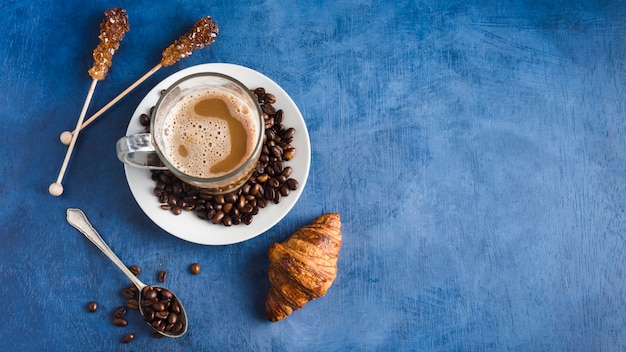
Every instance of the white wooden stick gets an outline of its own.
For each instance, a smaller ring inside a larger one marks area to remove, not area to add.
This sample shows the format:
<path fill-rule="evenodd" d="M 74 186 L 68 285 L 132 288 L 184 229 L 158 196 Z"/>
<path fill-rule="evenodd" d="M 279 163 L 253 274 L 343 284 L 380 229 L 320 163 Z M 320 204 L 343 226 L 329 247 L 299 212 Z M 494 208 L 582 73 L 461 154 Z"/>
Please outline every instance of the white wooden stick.
<path fill-rule="evenodd" d="M 49 193 L 54 196 L 60 196 L 63 192 L 62 180 L 64 176 L 66 170 L 79 133 L 78 132 L 73 134 L 73 135 L 66 153 L 66 155 L 60 170 L 57 180 L 49 186 Z M 86 113 L 94 92 L 98 79 L 93 79 L 86 98 L 80 115 L 76 126 L 76 130 L 80 131 L 79 129 L 82 124 L 85 117 Z"/>
<path fill-rule="evenodd" d="M 123 98 L 148 78 L 162 67 L 162 63 L 160 63 L 154 67 L 122 92 L 83 123 L 77 127 L 73 132 L 65 131 L 60 135 L 60 139 L 63 144 L 69 145 L 72 139 L 73 135 L 77 134 L 79 130 L 83 129 L 90 124 Z"/>

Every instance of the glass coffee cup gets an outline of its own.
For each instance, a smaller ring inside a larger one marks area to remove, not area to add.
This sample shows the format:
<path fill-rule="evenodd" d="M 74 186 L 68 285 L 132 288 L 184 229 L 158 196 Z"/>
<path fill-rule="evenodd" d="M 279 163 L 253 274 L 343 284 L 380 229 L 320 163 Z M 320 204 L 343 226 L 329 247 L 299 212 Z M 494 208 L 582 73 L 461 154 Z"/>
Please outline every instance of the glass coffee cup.
<path fill-rule="evenodd" d="M 154 170 L 169 170 L 182 181 L 203 189 L 206 193 L 221 194 L 236 190 L 246 182 L 253 172 L 262 150 L 264 131 L 264 123 L 262 111 L 256 99 L 249 89 L 236 79 L 220 73 L 207 72 L 193 74 L 180 79 L 165 90 L 152 111 L 150 123 L 150 132 L 131 135 L 120 138 L 116 146 L 118 158 L 127 165 Z"/>

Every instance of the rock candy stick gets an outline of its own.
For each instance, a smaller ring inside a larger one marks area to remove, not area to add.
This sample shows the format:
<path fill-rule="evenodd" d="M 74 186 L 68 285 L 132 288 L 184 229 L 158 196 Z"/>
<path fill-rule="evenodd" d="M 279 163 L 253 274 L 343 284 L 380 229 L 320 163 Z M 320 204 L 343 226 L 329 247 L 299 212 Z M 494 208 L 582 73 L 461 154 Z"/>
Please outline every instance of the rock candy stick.
<path fill-rule="evenodd" d="M 189 31 L 179 38 L 171 45 L 162 52 L 162 58 L 160 64 L 163 66 L 170 66 L 182 59 L 191 55 L 193 51 L 204 47 L 213 43 L 219 31 L 217 24 L 212 20 L 210 16 L 207 16 L 197 21 Z"/>
<path fill-rule="evenodd" d="M 169 66 L 191 55 L 193 51 L 200 49 L 213 43 L 219 32 L 217 23 L 212 20 L 210 16 L 206 16 L 196 22 L 190 30 L 179 38 L 162 52 L 162 60 L 154 67 L 88 119 L 80 127 L 81 130 L 90 124 L 125 96 L 133 90 L 161 68 Z M 70 143 L 72 137 L 79 129 L 78 127 L 74 132 L 66 131 L 61 134 L 60 138 L 62 143 L 66 144 Z"/>
<path fill-rule="evenodd" d="M 90 76 L 95 80 L 103 80 L 106 76 L 112 63 L 112 58 L 119 46 L 129 28 L 128 17 L 126 11 L 122 8 L 113 8 L 105 11 L 105 17 L 100 26 L 100 34 L 99 36 L 100 42 L 93 52 L 94 65 L 88 71 Z"/>
<path fill-rule="evenodd" d="M 76 129 L 78 129 L 82 124 L 95 89 L 97 82 L 105 78 L 112 63 L 112 58 L 125 34 L 129 30 L 128 19 L 125 9 L 120 8 L 113 8 L 105 11 L 105 17 L 100 26 L 100 43 L 93 52 L 94 64 L 88 72 L 92 79 L 92 81 L 80 115 L 77 122 Z M 78 136 L 78 132 L 73 134 L 58 176 L 56 181 L 49 186 L 49 193 L 54 196 L 60 196 L 63 192 L 62 180 L 65 173 Z"/>

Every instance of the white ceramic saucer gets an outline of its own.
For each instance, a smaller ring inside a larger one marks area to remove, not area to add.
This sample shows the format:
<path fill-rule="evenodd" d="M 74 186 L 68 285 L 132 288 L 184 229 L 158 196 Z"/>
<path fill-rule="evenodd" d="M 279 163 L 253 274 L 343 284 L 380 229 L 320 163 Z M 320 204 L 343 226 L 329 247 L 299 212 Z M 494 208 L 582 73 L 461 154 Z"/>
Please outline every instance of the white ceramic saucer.
<path fill-rule="evenodd" d="M 278 204 L 270 203 L 257 214 L 250 225 L 241 224 L 228 227 L 221 225 L 215 225 L 208 221 L 199 219 L 193 212 L 186 211 L 177 216 L 160 208 L 160 204 L 153 192 L 155 184 L 149 171 L 124 165 L 127 181 L 133 195 L 140 207 L 150 219 L 165 231 L 177 237 L 190 242 L 207 245 L 228 245 L 248 240 L 265 232 L 281 220 L 292 208 L 299 198 L 305 186 L 308 176 L 311 158 L 309 135 L 302 115 L 293 101 L 281 87 L 269 78 L 258 72 L 242 66 L 220 63 L 198 65 L 178 71 L 156 85 L 139 104 L 130 121 L 126 134 L 128 135 L 143 132 L 143 128 L 139 122 L 139 116 L 144 113 L 148 113 L 151 107 L 155 105 L 162 91 L 179 79 L 187 75 L 200 72 L 217 72 L 232 76 L 251 89 L 262 87 L 268 92 L 276 96 L 275 108 L 284 110 L 284 126 L 294 127 L 296 131 L 292 144 L 296 149 L 295 157 L 283 165 L 293 167 L 292 177 L 300 183 L 298 189 L 293 191 Z"/>

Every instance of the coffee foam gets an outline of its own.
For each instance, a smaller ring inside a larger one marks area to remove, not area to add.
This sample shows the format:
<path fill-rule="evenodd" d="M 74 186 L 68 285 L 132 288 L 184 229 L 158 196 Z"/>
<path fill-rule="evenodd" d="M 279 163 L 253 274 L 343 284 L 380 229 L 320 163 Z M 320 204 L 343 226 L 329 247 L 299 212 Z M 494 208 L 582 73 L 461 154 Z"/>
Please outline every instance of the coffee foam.
<path fill-rule="evenodd" d="M 225 174 L 241 166 L 244 162 L 253 152 L 259 126 L 253 115 L 253 111 L 242 100 L 228 93 L 212 91 L 195 92 L 184 97 L 171 109 L 163 124 L 163 152 L 170 163 L 179 170 L 189 175 L 201 178 L 217 177 Z M 208 99 L 219 99 L 226 103 L 231 116 L 235 118 L 242 124 L 245 131 L 246 145 L 245 157 L 229 170 L 224 172 L 212 173 L 211 168 L 230 155 L 233 143 L 241 143 L 241 141 L 233 141 L 227 121 L 213 116 L 206 116 L 199 114 L 195 111 L 196 104 Z"/>

